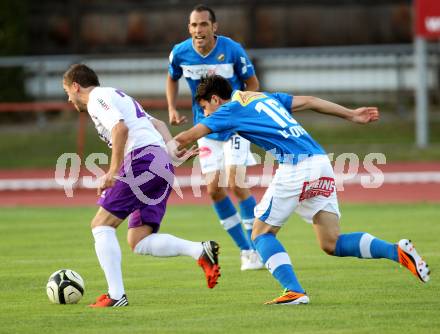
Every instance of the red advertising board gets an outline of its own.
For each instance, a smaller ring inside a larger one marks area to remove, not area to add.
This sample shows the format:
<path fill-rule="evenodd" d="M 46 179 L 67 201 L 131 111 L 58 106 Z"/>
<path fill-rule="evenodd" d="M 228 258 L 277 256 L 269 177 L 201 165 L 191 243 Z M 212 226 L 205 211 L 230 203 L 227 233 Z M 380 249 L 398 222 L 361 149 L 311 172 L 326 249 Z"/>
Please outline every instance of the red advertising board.
<path fill-rule="evenodd" d="M 440 38 L 440 0 L 415 0 L 415 15 L 416 35 L 422 37 L 429 39 L 433 39 Z"/>

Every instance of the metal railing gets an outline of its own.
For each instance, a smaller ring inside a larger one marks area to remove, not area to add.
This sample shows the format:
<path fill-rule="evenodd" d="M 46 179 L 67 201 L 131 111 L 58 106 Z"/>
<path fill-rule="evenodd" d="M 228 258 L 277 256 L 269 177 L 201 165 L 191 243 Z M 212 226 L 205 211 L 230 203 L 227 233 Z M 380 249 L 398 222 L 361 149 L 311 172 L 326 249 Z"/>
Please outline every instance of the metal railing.
<path fill-rule="evenodd" d="M 367 99 L 376 103 L 396 102 L 412 97 L 416 83 L 415 79 L 413 45 L 385 45 L 380 46 L 325 47 L 280 49 L 249 50 L 249 54 L 255 63 L 262 88 L 268 91 L 285 91 L 301 94 L 330 95 L 342 98 L 347 102 Z M 148 98 L 155 97 L 164 98 L 168 60 L 166 55 L 151 57 L 147 55 L 132 55 L 113 57 L 98 55 L 68 55 L 64 56 L 8 57 L 0 58 L 0 67 L 22 67 L 26 75 L 25 87 L 28 95 L 37 101 L 64 99 L 64 94 L 61 83 L 63 73 L 71 63 L 80 62 L 88 64 L 98 72 L 102 86 L 117 86 L 135 97 Z M 440 54 L 440 45 L 431 44 L 428 54 L 428 89 L 433 92 L 439 92 Z M 189 96 L 189 91 L 186 84 L 182 82 L 180 89 L 182 95 Z"/>

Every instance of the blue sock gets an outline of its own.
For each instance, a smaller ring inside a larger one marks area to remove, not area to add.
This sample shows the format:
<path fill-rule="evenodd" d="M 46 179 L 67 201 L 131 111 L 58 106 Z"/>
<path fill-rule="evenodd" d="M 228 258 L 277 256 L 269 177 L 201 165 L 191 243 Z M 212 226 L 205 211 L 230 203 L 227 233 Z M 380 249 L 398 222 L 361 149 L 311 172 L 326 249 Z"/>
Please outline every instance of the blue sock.
<path fill-rule="evenodd" d="M 255 196 L 250 195 L 247 199 L 240 202 L 239 203 L 240 212 L 242 221 L 247 234 L 248 240 L 253 250 L 254 249 L 255 251 L 255 246 L 251 238 L 253 223 L 255 218 L 254 215 L 254 209 L 256 205 L 256 201 L 254 197 Z"/>
<path fill-rule="evenodd" d="M 273 234 L 269 233 L 258 236 L 254 241 L 255 245 L 258 252 L 262 258 L 263 262 L 274 277 L 280 283 L 282 287 L 295 292 L 305 293 L 305 292 L 298 281 L 293 269 L 289 256 L 286 252 L 282 245 Z"/>
<path fill-rule="evenodd" d="M 231 237 L 237 246 L 242 250 L 247 250 L 252 249 L 243 230 L 241 224 L 241 219 L 228 195 L 222 200 L 213 204 L 213 205 L 222 225 Z"/>
<path fill-rule="evenodd" d="M 340 257 L 351 256 L 361 258 L 386 258 L 398 262 L 397 245 L 378 239 L 368 233 L 360 232 L 355 233 L 343 234 L 339 236 L 336 245 L 334 255 Z"/>

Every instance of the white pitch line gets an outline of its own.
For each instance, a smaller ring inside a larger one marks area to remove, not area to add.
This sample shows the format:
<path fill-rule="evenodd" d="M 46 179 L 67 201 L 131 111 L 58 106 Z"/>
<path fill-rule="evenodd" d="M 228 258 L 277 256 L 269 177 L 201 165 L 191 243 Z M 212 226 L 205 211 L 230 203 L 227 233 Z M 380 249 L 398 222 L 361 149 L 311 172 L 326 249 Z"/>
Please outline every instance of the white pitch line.
<path fill-rule="evenodd" d="M 422 172 L 395 172 L 371 174 L 366 173 L 352 174 L 336 174 L 336 182 L 343 183 L 343 185 L 362 184 L 369 183 L 370 181 L 379 180 L 383 177 L 383 184 L 403 184 L 426 183 L 440 183 L 440 172 L 434 171 L 426 171 Z M 0 191 L 11 190 L 44 190 L 63 189 L 65 185 L 71 185 L 74 181 L 70 179 L 63 179 L 63 182 L 57 183 L 54 178 L 31 179 L 0 179 Z M 205 184 L 201 176 L 177 176 L 176 179 L 178 184 L 181 188 L 194 187 L 199 187 Z M 267 186 L 273 176 L 267 175 L 263 175 L 251 174 L 247 176 L 256 186 L 263 186 Z M 81 181 L 76 188 L 94 188 L 97 186 L 86 185 Z M 265 183 L 262 185 L 261 180 Z"/>

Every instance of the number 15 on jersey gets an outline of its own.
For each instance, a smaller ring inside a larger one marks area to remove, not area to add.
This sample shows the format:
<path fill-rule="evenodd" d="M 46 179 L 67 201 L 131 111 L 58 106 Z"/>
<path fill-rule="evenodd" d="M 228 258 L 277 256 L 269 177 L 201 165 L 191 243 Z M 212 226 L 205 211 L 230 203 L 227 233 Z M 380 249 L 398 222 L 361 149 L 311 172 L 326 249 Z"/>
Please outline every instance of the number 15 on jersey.
<path fill-rule="evenodd" d="M 302 135 L 307 134 L 307 133 L 302 126 L 298 124 L 298 123 L 283 106 L 280 106 L 279 102 L 273 99 L 266 99 L 268 100 L 258 102 L 255 107 L 255 110 L 260 113 L 263 112 L 267 115 L 283 129 L 278 131 L 284 138 L 288 138 L 292 136 L 297 138 Z"/>

